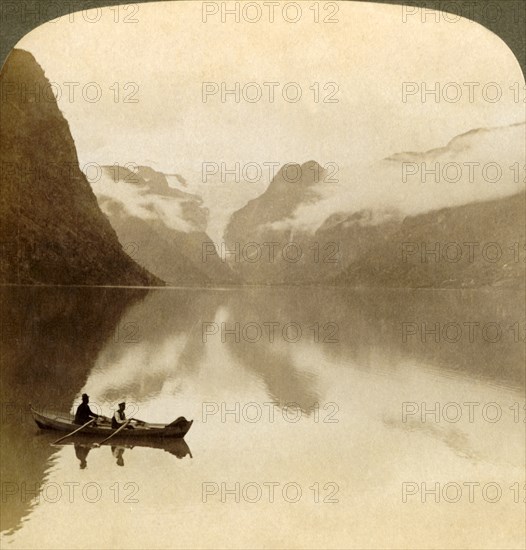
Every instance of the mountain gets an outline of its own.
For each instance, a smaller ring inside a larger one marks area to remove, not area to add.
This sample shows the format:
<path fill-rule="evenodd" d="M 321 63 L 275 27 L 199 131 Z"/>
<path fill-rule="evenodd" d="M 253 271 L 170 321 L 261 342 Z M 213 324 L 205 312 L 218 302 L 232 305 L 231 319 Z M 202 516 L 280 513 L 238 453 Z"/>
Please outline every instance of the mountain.
<path fill-rule="evenodd" d="M 457 288 L 490 286 L 525 288 L 525 237 L 526 197 L 524 191 L 524 157 L 526 145 L 526 124 L 522 122 L 500 127 L 475 129 L 455 137 L 443 146 L 423 152 L 406 152 L 393 155 L 382 161 L 370 172 L 380 190 L 386 194 L 383 210 L 375 209 L 369 219 L 356 220 L 357 213 L 341 212 L 332 228 L 327 221 L 314 233 L 320 238 L 339 239 L 345 260 L 342 272 L 332 280 L 337 284 L 361 286 Z M 436 259 L 432 252 L 435 247 L 439 254 Z"/>
<path fill-rule="evenodd" d="M 116 232 L 120 242 L 139 264 L 169 283 L 175 285 L 204 285 L 237 283 L 239 279 L 218 256 L 206 231 L 209 214 L 200 197 L 170 186 L 164 174 L 146 166 L 139 166 L 133 171 L 119 166 L 103 166 L 102 179 L 91 183 L 100 206 Z"/>
<path fill-rule="evenodd" d="M 472 162 L 477 161 L 488 162 L 488 152 L 497 148 L 499 152 L 499 160 L 504 152 L 511 153 L 508 160 L 517 162 L 518 158 L 513 154 L 516 150 L 513 146 L 513 141 L 518 146 L 524 145 L 524 133 L 526 129 L 526 123 L 520 122 L 506 126 L 487 128 L 476 128 L 454 137 L 444 146 L 421 152 L 403 152 L 394 154 L 384 159 L 390 161 L 415 162 L 426 162 L 464 160 L 462 156 L 468 151 L 472 158 Z"/>
<path fill-rule="evenodd" d="M 304 228 L 295 226 L 295 215 L 299 208 L 317 204 L 321 197 L 321 188 L 327 173 L 316 161 L 310 161 L 303 164 L 288 164 L 282 167 L 271 181 L 264 193 L 252 200 L 232 215 L 225 231 L 223 256 L 227 259 L 231 268 L 236 271 L 246 282 L 260 284 L 302 284 L 311 283 L 337 273 L 335 267 L 338 262 L 339 252 L 335 243 L 314 239 L 311 232 L 306 232 Z"/>
<path fill-rule="evenodd" d="M 257 232 L 270 224 L 292 216 L 296 208 L 303 203 L 310 203 L 316 201 L 318 197 L 316 189 L 317 184 L 324 179 L 325 173 L 324 169 L 315 161 L 310 161 L 301 165 L 297 164 L 285 164 L 274 177 L 264 192 L 255 199 L 250 201 L 242 208 L 233 214 L 226 233 L 233 239 L 244 234 L 245 229 L 251 226 L 251 232 Z"/>
<path fill-rule="evenodd" d="M 433 210 L 467 204 L 471 202 L 498 199 L 524 191 L 525 183 L 526 122 L 497 127 L 478 128 L 457 136 L 436 148 L 421 152 L 406 152 L 393 154 L 384 159 L 369 163 L 354 162 L 348 165 L 341 164 L 336 175 L 337 183 L 329 185 L 326 180 L 318 187 L 321 197 L 317 204 L 301 205 L 290 222 L 313 232 L 322 225 L 329 215 L 340 212 L 352 213 L 368 209 L 380 215 L 380 210 L 399 212 L 402 216 L 415 215 Z"/>
<path fill-rule="evenodd" d="M 0 140 L 1 144 L 0 159 L 0 230 L 2 242 L 2 261 L 0 269 L 0 282 L 15 284 L 137 285 L 163 284 L 160 280 L 138 265 L 124 252 L 113 229 L 101 210 L 86 178 L 79 168 L 76 148 L 67 122 L 59 109 L 43 70 L 30 53 L 16 49 L 11 52 L 0 74 L 0 86 L 2 90 Z"/>
<path fill-rule="evenodd" d="M 525 288 L 525 230 L 526 194 L 519 193 L 512 196 L 494 200 L 473 202 L 465 205 L 440 209 L 413 216 L 407 216 L 401 222 L 391 221 L 369 226 L 360 225 L 350 216 L 336 224 L 319 230 L 323 237 L 338 239 L 348 256 L 345 269 L 331 281 L 339 285 L 420 288 L 456 288 L 493 286 L 520 289 Z"/>
<path fill-rule="evenodd" d="M 302 175 L 296 182 L 286 177 L 286 167 L 282 168 L 264 192 L 233 214 L 225 232 L 225 245 L 229 264 L 247 283 L 266 284 L 332 284 L 356 286 L 417 287 L 457 287 L 504 286 L 514 288 L 524 288 L 524 223 L 526 211 L 524 196 L 524 154 L 526 143 L 526 123 L 518 123 L 496 128 L 479 128 L 455 137 L 442 147 L 423 152 L 398 153 L 369 166 L 339 167 L 339 179 L 334 184 L 315 161 L 292 167 Z M 442 247 L 437 262 L 429 254 L 422 259 L 422 250 L 433 248 L 435 242 Z M 269 257 L 270 243 L 274 243 L 274 259 Z M 469 246 L 473 246 L 474 256 L 471 260 Z"/>

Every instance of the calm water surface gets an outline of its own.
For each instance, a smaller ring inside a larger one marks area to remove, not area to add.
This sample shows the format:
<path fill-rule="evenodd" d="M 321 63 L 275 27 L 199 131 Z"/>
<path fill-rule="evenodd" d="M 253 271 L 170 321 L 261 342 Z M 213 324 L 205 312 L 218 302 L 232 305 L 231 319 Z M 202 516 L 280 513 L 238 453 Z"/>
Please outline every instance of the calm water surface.
<path fill-rule="evenodd" d="M 360 291 L 308 288 L 262 288 L 214 290 L 32 289 L 2 289 L 2 491 L 2 548 L 326 548 L 525 548 L 525 506 L 524 341 L 524 297 L 522 293 L 473 291 Z M 72 411 L 84 391 L 90 394 L 93 408 L 109 416 L 118 401 L 126 400 L 130 416 L 167 423 L 182 415 L 195 421 L 183 444 L 156 448 L 115 446 L 91 448 L 75 441 L 56 448 L 49 444 L 59 435 L 40 432 L 27 412 L 28 402 L 41 409 Z M 421 485 L 459 484 L 462 495 L 451 485 L 445 494 L 422 496 Z M 494 484 L 483 497 L 480 488 L 491 481 L 503 490 L 496 503 Z M 423 323 L 429 331 L 439 323 L 438 343 L 430 332 L 422 342 Z M 420 417 L 423 404 L 432 410 L 438 402 L 439 414 Z M 467 482 L 479 483 L 470 502 Z M 464 329 L 460 337 L 452 324 L 444 334 L 446 323 L 456 323 Z M 403 500 L 403 487 L 417 492 Z M 466 324 L 475 323 L 472 343 Z M 470 420 L 468 403 L 478 403 Z"/>

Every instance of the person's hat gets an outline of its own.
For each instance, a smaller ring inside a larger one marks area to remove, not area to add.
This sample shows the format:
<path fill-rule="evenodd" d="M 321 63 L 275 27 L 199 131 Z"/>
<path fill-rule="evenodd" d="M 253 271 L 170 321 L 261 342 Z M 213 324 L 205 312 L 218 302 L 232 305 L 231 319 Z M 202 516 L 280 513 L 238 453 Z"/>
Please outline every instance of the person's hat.
<path fill-rule="evenodd" d="M 122 402 L 117 405 L 121 406 L 125 406 L 125 402 Z"/>
<path fill-rule="evenodd" d="M 84 393 L 82 395 L 82 399 L 89 398 L 88 394 Z"/>

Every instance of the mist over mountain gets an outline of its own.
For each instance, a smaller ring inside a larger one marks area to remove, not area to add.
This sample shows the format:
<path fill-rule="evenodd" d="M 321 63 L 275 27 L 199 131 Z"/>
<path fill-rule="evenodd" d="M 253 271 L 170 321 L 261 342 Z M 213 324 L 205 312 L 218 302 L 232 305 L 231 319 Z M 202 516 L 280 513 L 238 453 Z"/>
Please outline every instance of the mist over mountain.
<path fill-rule="evenodd" d="M 454 137 L 445 146 L 436 148 L 423 152 L 402 152 L 391 155 L 385 160 L 417 162 L 445 160 L 450 161 L 458 160 L 459 156 L 464 155 L 468 152 L 475 156 L 476 160 L 488 162 L 488 158 L 481 158 L 483 154 L 488 152 L 497 146 L 500 153 L 511 153 L 507 159 L 518 161 L 514 156 L 514 152 L 519 151 L 520 146 L 524 144 L 526 127 L 526 123 L 520 122 L 508 126 L 493 128 L 477 128 Z"/>
<path fill-rule="evenodd" d="M 248 202 L 245 206 L 233 213 L 225 232 L 226 243 L 235 241 L 243 236 L 247 238 L 250 236 L 259 237 L 267 231 L 272 230 L 275 224 L 291 218 L 300 205 L 316 204 L 320 197 L 317 185 L 324 176 L 325 172 L 318 163 L 312 161 L 302 164 L 288 164 L 282 167 L 270 182 L 266 190 L 256 198 Z"/>
<path fill-rule="evenodd" d="M 316 207 L 322 197 L 320 188 L 326 176 L 326 172 L 316 161 L 310 161 L 303 164 L 288 164 L 283 166 L 271 181 L 264 193 L 252 200 L 232 215 L 225 231 L 223 257 L 227 259 L 230 266 L 246 282 L 260 284 L 302 284 L 314 282 L 338 273 L 335 267 L 338 251 L 333 245 L 325 242 L 321 244 L 322 254 L 327 253 L 331 261 L 327 262 L 319 261 L 320 251 L 320 243 L 314 243 L 312 238 L 301 229 L 295 227 L 293 220 L 295 213 L 301 206 L 308 205 Z"/>
<path fill-rule="evenodd" d="M 203 255 L 203 248 L 211 239 L 206 232 L 209 213 L 200 197 L 170 186 L 165 175 L 147 166 L 140 166 L 134 171 L 122 167 L 104 166 L 101 180 L 91 183 L 101 208 L 108 218 L 122 245 L 138 263 L 172 285 L 199 285 L 236 283 L 238 279 L 225 263 L 221 262 L 213 247 L 207 249 L 207 254 Z"/>
<path fill-rule="evenodd" d="M 389 217 L 396 210 L 401 216 L 414 215 L 471 202 L 496 199 L 522 192 L 525 187 L 526 122 L 506 126 L 475 129 L 452 139 L 441 147 L 424 152 L 413 152 L 397 153 L 377 162 L 364 164 L 352 161 L 345 165 L 339 165 L 337 174 L 331 178 L 321 179 L 316 187 L 320 200 L 311 203 L 305 202 L 298 205 L 293 215 L 283 219 L 281 225 L 313 234 L 331 214 L 351 213 L 367 210 L 373 211 L 378 219 L 385 211 Z"/>
<path fill-rule="evenodd" d="M 368 174 L 359 183 L 355 177 L 327 185 L 324 170 L 315 162 L 302 165 L 303 177 L 294 183 L 284 177 L 284 166 L 264 193 L 233 214 L 225 233 L 228 264 L 248 283 L 297 284 L 317 283 L 357 286 L 418 287 L 474 287 L 492 285 L 523 288 L 525 273 L 523 259 L 525 206 L 524 185 L 524 163 L 525 123 L 500 128 L 477 129 L 452 139 L 446 146 L 421 153 L 402 153 L 394 155 L 363 172 L 359 166 L 356 173 Z M 492 248 L 499 257 L 489 257 L 487 244 L 498 243 Z M 438 246 L 437 260 L 425 252 Z M 270 242 L 274 244 L 275 256 L 269 259 Z M 450 259 L 454 247 L 459 259 Z M 311 177 L 314 172 L 320 174 L 319 178 Z"/>
<path fill-rule="evenodd" d="M 0 270 L 0 282 L 15 284 L 142 285 L 163 284 L 160 280 L 138 265 L 124 252 L 111 225 L 101 211 L 85 175 L 80 171 L 75 145 L 67 122 L 58 107 L 43 70 L 30 53 L 16 49 L 11 52 L 0 74 L 0 84 L 2 91 L 0 137 L 0 187 L 0 231 L 2 235 L 2 260 Z"/>
<path fill-rule="evenodd" d="M 107 214 L 123 245 L 136 243 L 135 257 L 139 263 L 170 282 L 196 284 L 262 284 L 291 285 L 316 284 L 360 286 L 461 288 L 487 286 L 523 288 L 525 274 L 523 260 L 525 202 L 524 197 L 524 168 L 521 163 L 525 123 L 505 127 L 477 129 L 453 138 L 444 146 L 420 153 L 410 152 L 394 154 L 363 171 L 364 167 L 356 164 L 356 175 L 347 179 L 349 171 L 341 168 L 336 179 L 316 161 L 283 165 L 265 189 L 229 215 L 223 239 L 211 239 L 206 229 L 215 222 L 201 195 L 206 193 L 206 186 L 179 175 L 166 176 L 151 168 L 139 167 L 137 173 L 120 173 L 117 187 L 108 181 L 94 187 L 103 211 Z M 487 244 L 497 242 L 500 257 L 488 259 Z M 232 210 L 231 195 L 225 192 L 222 219 Z M 206 262 L 203 262 L 203 244 L 214 240 L 216 247 L 206 245 Z M 106 177 L 114 173 L 115 167 L 106 167 Z M 459 259 L 449 260 L 454 250 Z"/>

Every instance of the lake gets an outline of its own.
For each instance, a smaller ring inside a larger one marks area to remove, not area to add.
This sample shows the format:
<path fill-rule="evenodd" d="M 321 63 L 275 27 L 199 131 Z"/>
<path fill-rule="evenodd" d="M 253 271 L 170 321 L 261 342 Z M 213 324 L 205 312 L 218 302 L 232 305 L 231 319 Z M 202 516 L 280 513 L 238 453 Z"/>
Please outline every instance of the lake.
<path fill-rule="evenodd" d="M 1 543 L 3 548 L 64 548 L 500 548 L 525 548 L 525 515 L 524 296 L 522 292 L 471 290 L 357 290 L 311 287 L 255 287 L 214 289 L 2 288 L 1 449 L 2 496 Z M 180 415 L 195 421 L 184 441 L 174 448 L 104 446 L 92 448 L 66 440 L 62 446 L 49 445 L 60 434 L 40 432 L 29 413 L 28 404 L 42 410 L 73 411 L 87 391 L 92 409 L 108 416 L 125 400 L 129 417 L 169 423 Z"/>

